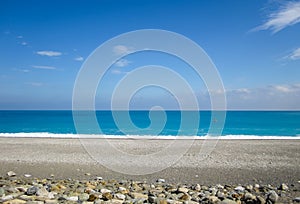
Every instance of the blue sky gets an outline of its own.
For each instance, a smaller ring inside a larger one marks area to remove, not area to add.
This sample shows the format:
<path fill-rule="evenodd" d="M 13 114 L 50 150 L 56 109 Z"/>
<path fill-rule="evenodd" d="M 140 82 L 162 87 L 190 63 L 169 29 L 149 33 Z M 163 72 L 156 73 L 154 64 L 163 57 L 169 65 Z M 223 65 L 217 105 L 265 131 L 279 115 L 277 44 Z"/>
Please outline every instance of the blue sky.
<path fill-rule="evenodd" d="M 126 32 L 142 29 L 162 29 L 178 33 L 187 37 L 199 44 L 208 54 L 218 69 L 224 84 L 229 109 L 300 109 L 300 1 L 263 1 L 259 0 L 231 1 L 224 0 L 198 1 L 91 1 L 25 1 L 1 0 L 0 6 L 0 109 L 72 109 L 72 93 L 76 77 L 82 65 L 89 55 L 100 45 L 111 38 Z M 142 53 L 129 55 L 111 67 L 100 86 L 104 91 L 98 93 L 96 99 L 96 108 L 103 109 L 109 108 L 112 90 L 125 75 L 139 66 L 151 64 L 160 64 L 171 67 L 189 81 L 199 100 L 200 108 L 209 108 L 209 98 L 202 80 L 197 78 L 187 65 L 172 57 L 156 53 Z M 148 87 L 136 94 L 132 100 L 132 108 L 146 108 L 155 104 L 172 109 L 177 107 L 174 97 L 161 89 Z M 121 45 L 115 51 L 123 51 L 129 49 Z"/>

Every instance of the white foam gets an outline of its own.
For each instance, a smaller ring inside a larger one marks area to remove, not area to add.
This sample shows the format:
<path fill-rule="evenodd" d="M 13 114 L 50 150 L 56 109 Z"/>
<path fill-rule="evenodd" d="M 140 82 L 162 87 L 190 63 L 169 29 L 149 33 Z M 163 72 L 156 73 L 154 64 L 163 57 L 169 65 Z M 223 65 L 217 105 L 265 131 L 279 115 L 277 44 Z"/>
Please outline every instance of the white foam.
<path fill-rule="evenodd" d="M 138 135 L 95 135 L 89 134 L 85 135 L 81 134 L 59 134 L 43 132 L 37 132 L 33 133 L 0 133 L 0 137 L 13 138 L 55 138 L 60 139 L 58 138 L 65 139 L 85 139 L 93 138 L 98 139 L 96 138 L 103 139 L 160 139 L 164 140 L 181 139 L 185 139 L 202 140 L 209 139 L 232 140 L 275 140 L 300 139 L 300 135 L 294 136 L 269 136 L 247 135 L 228 135 L 216 137 L 208 136 L 174 136 L 168 135 L 170 136 L 166 136 L 158 135 L 160 136 L 142 135 L 144 136 Z"/>

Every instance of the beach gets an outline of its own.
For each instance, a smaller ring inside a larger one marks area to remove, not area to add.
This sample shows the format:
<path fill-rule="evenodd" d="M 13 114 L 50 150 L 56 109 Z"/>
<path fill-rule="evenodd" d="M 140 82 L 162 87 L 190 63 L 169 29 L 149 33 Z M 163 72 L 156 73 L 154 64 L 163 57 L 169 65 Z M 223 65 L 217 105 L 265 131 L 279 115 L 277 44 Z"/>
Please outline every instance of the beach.
<path fill-rule="evenodd" d="M 159 172 L 148 175 L 126 175 L 112 171 L 92 159 L 78 139 L 15 138 L 0 138 L 1 151 L 0 164 L 0 172 L 2 176 L 8 171 L 13 170 L 19 175 L 27 173 L 40 177 L 46 177 L 53 173 L 58 178 L 85 178 L 85 174 L 88 173 L 94 176 L 101 176 L 105 178 L 143 180 L 153 181 L 159 178 L 163 178 L 170 182 L 193 183 L 202 183 L 206 185 L 220 183 L 237 183 L 244 184 L 258 182 L 277 184 L 285 182 L 290 183 L 294 183 L 300 180 L 300 140 L 219 140 L 216 146 L 212 152 L 206 159 L 201 158 L 197 155 L 203 141 L 195 141 L 189 150 L 172 166 Z M 109 142 L 117 144 L 126 144 L 122 146 L 129 151 L 144 152 L 151 151 L 154 147 L 167 145 L 171 141 L 163 140 L 152 140 L 152 145 L 143 146 L 142 148 L 137 148 L 134 142 L 119 139 L 115 140 L 111 139 Z M 163 157 L 157 164 L 149 164 L 145 160 L 144 166 L 151 165 L 163 166 L 164 162 Z M 119 164 L 124 168 L 131 167 L 129 162 L 124 162 Z M 91 138 L 90 145 L 96 144 Z M 97 140 L 100 149 L 102 143 Z M 112 160 L 115 155 L 110 155 Z M 88 148 L 87 143 L 84 147 Z"/>
<path fill-rule="evenodd" d="M 28 138 L 0 138 L 1 151 L 0 164 L 0 189 L 2 193 L 1 201 L 5 203 L 112 203 L 144 203 L 223 203 L 227 204 L 252 202 L 257 203 L 288 203 L 300 201 L 300 140 L 248 140 L 244 139 L 238 140 L 219 140 L 211 153 L 204 158 L 199 153 L 199 149 L 205 140 L 196 140 L 184 155 L 172 166 L 165 168 L 164 156 L 158 159 L 156 163 L 143 162 L 142 168 L 160 167 L 164 170 L 146 175 L 128 175 L 113 171 L 94 160 L 85 149 L 96 147 L 105 149 L 107 144 L 101 139 L 87 139 L 83 141 L 78 139 Z M 148 154 L 170 144 L 172 140 L 155 139 L 137 142 L 133 139 L 107 139 L 110 145 L 117 147 L 136 155 Z M 114 166 L 131 169 L 136 167 L 122 158 L 123 162 L 115 159 L 113 154 L 108 154 L 106 160 L 118 162 Z M 175 148 L 184 148 L 184 140 Z"/>

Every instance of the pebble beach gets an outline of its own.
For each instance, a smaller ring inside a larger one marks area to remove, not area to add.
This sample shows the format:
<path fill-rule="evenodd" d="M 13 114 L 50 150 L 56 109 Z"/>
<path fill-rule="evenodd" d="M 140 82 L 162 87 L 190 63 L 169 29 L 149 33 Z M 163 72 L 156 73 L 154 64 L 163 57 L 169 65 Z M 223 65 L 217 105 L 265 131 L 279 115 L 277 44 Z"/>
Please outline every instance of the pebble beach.
<path fill-rule="evenodd" d="M 127 175 L 112 171 L 91 159 L 78 140 L 70 139 L 22 138 L 0 138 L 1 151 L 0 166 L 0 202 L 5 204 L 12 203 L 229 203 L 300 203 L 300 140 L 220 140 L 212 153 L 204 161 L 198 158 L 197 151 L 203 141 L 196 141 L 190 149 L 172 166 L 156 173 L 144 175 Z M 126 149 L 138 151 L 134 145 L 127 141 L 111 140 L 115 145 L 124 144 Z M 153 140 L 153 146 L 166 145 L 169 141 Z M 120 163 L 126 169 L 130 163 Z M 142 148 L 150 148 L 142 151 L 151 151 L 151 145 Z M 163 157 L 162 162 L 154 165 L 163 165 Z M 145 167 L 149 165 L 145 160 Z M 91 140 L 91 145 L 95 142 Z"/>

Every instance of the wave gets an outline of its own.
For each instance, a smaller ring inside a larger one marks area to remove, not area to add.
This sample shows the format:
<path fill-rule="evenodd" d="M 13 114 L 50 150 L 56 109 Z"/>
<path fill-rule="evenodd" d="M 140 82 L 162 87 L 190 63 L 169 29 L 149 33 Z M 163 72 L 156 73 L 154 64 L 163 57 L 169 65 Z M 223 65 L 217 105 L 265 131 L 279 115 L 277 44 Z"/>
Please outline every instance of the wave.
<path fill-rule="evenodd" d="M 279 140 L 296 139 L 300 139 L 300 135 L 292 136 L 270 136 L 248 135 L 233 135 L 211 136 L 208 135 L 204 136 L 187 136 L 161 135 L 157 136 L 145 135 L 95 135 L 89 134 L 85 135 L 81 134 L 59 134 L 53 133 L 43 132 L 21 133 L 23 132 L 19 133 L 0 133 L 0 138 L 49 138 L 60 139 L 58 138 L 65 139 L 102 139 L 142 139 L 163 139 L 167 140 L 172 139 L 185 139 L 202 140 L 209 139 L 232 140 L 274 140 L 281 139 Z"/>

